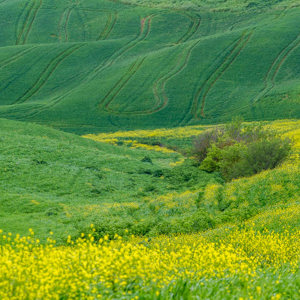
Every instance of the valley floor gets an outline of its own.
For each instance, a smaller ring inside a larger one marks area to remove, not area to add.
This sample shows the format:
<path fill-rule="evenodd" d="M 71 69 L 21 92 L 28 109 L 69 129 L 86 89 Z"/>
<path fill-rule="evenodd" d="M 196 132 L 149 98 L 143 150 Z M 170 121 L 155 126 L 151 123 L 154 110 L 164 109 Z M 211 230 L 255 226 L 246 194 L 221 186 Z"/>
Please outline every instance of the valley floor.
<path fill-rule="evenodd" d="M 247 178 L 238 179 L 225 183 L 215 174 L 205 174 L 186 163 L 184 156 L 176 151 L 187 149 L 191 144 L 191 137 L 208 128 L 199 126 L 149 131 L 121 132 L 80 137 L 36 125 L 4 120 L 0 120 L 2 132 L 1 169 L 1 197 L 0 228 L 6 229 L 0 231 L 0 299 L 205 299 L 299 299 L 300 215 L 299 121 L 287 120 L 263 123 L 263 127 L 271 127 L 294 141 L 292 154 L 286 162 L 278 167 Z M 70 171 L 83 181 L 76 182 L 76 176 L 69 183 Z M 198 197 L 201 192 L 203 204 L 199 209 Z M 109 184 L 110 190 L 104 190 Z"/>

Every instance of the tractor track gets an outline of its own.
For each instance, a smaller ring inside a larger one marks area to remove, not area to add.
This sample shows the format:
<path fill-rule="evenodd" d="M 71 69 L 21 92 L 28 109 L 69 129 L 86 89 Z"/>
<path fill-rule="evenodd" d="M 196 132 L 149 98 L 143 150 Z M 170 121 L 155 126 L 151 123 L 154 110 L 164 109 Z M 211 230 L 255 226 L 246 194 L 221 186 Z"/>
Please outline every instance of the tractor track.
<path fill-rule="evenodd" d="M 257 96 L 254 97 L 249 104 L 230 110 L 231 111 L 223 114 L 224 116 L 228 115 L 233 113 L 231 112 L 237 112 L 250 107 L 257 102 L 271 90 L 275 85 L 275 80 L 282 66 L 293 51 L 297 49 L 300 45 L 300 35 L 295 39 L 286 47 L 285 47 L 275 59 L 269 69 L 265 77 L 264 82 L 264 87 Z M 281 59 L 279 58 L 282 57 Z"/>
<path fill-rule="evenodd" d="M 113 12 L 108 14 L 108 18 L 104 29 L 103 30 L 97 38 L 96 40 L 104 40 L 108 38 L 112 31 L 117 21 L 118 16 L 117 12 Z"/>
<path fill-rule="evenodd" d="M 86 12 L 97 12 L 106 13 L 108 17 L 104 28 L 101 32 L 96 39 L 96 41 L 103 40 L 107 39 L 111 33 L 116 23 L 118 18 L 118 14 L 116 10 L 99 9 L 95 9 L 86 7 L 80 7 L 79 10 Z"/>
<path fill-rule="evenodd" d="M 168 97 L 165 90 L 167 82 L 182 72 L 186 67 L 188 63 L 193 50 L 199 44 L 200 40 L 194 42 L 190 47 L 186 48 L 181 52 L 173 69 L 161 77 L 154 83 L 153 88 L 153 94 L 156 101 L 155 106 L 151 109 L 143 111 L 135 111 L 117 112 L 121 115 L 146 115 L 155 113 L 160 111 L 165 108 L 168 104 Z"/>
<path fill-rule="evenodd" d="M 140 69 L 146 58 L 147 57 L 142 57 L 144 58 L 139 58 L 130 66 L 128 71 L 119 80 L 100 102 L 100 104 L 104 105 L 104 110 L 108 112 L 114 112 L 115 114 L 115 111 L 109 108 L 110 105 L 116 98 L 121 91 L 127 84 L 138 71 Z"/>
<path fill-rule="evenodd" d="M 96 73 L 98 73 L 115 63 L 120 57 L 133 48 L 139 43 L 145 40 L 148 36 L 150 32 L 151 28 L 151 21 L 152 19 L 150 15 L 149 17 L 145 18 L 145 22 L 147 22 L 147 30 L 145 31 L 142 23 L 141 27 L 141 31 L 137 36 L 118 51 L 117 51 L 111 56 L 109 60 L 102 65 L 98 66 L 95 70 Z"/>
<path fill-rule="evenodd" d="M 239 41 L 237 45 L 234 47 L 233 52 L 229 54 L 231 55 L 224 62 L 217 71 L 215 78 L 204 93 L 202 97 L 201 112 L 201 116 L 204 117 L 204 113 L 205 101 L 208 94 L 218 80 L 226 71 L 235 61 L 242 51 L 245 48 L 249 41 L 253 33 L 249 33 L 241 42 Z M 196 106 L 194 113 L 195 113 L 195 117 L 197 117 L 197 107 L 198 99 L 199 98 L 195 99 L 197 101 Z M 238 50 L 237 51 L 237 52 L 234 51 Z M 233 56 L 231 56 L 232 53 Z"/>
<path fill-rule="evenodd" d="M 296 48 L 300 46 L 298 39 L 300 38 L 300 35 L 286 47 L 282 50 L 280 54 L 277 56 L 268 70 L 264 80 L 264 87 L 257 96 L 253 98 L 249 104 L 233 109 L 228 112 L 223 113 L 223 115 L 229 115 L 233 113 L 233 112 L 237 112 L 250 107 L 255 103 L 262 97 L 268 93 L 274 86 L 276 77 L 279 72 L 281 67 L 289 56 Z M 288 6 L 284 8 L 282 12 L 277 15 L 274 19 L 275 20 L 282 17 L 286 16 L 287 12 L 291 9 L 300 6 L 298 5 L 291 5 L 293 6 Z M 188 117 L 189 113 L 188 112 L 178 124 L 180 126 L 189 122 L 193 117 Z M 280 61 L 279 57 L 283 57 Z"/>
<path fill-rule="evenodd" d="M 80 45 L 73 45 L 64 50 L 58 55 L 50 61 L 46 67 L 42 72 L 39 77 L 31 87 L 21 96 L 12 104 L 18 104 L 23 103 L 27 101 L 41 89 L 46 83 L 50 77 L 55 71 L 60 64 L 68 57 L 84 45 L 82 44 Z"/>
<path fill-rule="evenodd" d="M 265 77 L 264 82 L 264 87 L 254 99 L 251 100 L 252 104 L 258 101 L 275 87 L 275 80 L 282 66 L 293 51 L 295 51 L 300 45 L 300 35 L 299 35 L 283 49 L 275 59 L 269 69 Z"/>
<path fill-rule="evenodd" d="M 11 57 L 4 60 L 0 62 L 0 69 L 1 69 L 18 60 L 33 50 L 37 48 L 37 46 L 33 46 L 27 49 L 22 50 L 16 54 Z"/>
<path fill-rule="evenodd" d="M 253 29 L 250 33 L 243 33 L 240 38 L 236 40 L 223 50 L 218 56 L 220 58 L 216 65 L 213 69 L 210 74 L 207 78 L 202 84 L 196 92 L 190 105 L 187 112 L 182 119 L 181 118 L 176 126 L 182 126 L 188 123 L 193 117 L 197 119 L 198 118 L 198 106 L 201 101 L 201 116 L 204 117 L 204 111 L 205 101 L 208 94 L 218 80 L 225 72 L 234 62 L 237 58 L 243 49 L 245 48 L 253 33 Z"/>
<path fill-rule="evenodd" d="M 151 111 L 151 113 L 153 113 L 158 112 L 166 107 L 168 103 L 168 97 L 166 93 L 166 86 L 167 82 L 179 74 L 185 69 L 188 64 L 191 54 L 195 47 L 199 44 L 200 40 L 199 40 L 195 42 L 188 48 L 183 50 L 182 54 L 181 54 L 177 63 L 170 72 L 166 74 L 155 82 L 153 89 L 155 90 L 154 95 L 156 95 L 157 102 L 160 104 Z"/>
<path fill-rule="evenodd" d="M 166 107 L 168 103 L 168 97 L 165 90 L 167 82 L 180 73 L 185 69 L 187 65 L 193 49 L 195 48 L 200 41 L 199 40 L 187 49 L 189 50 L 184 49 L 180 55 L 178 60 L 174 67 L 167 73 L 161 77 L 154 83 L 153 88 L 153 95 L 156 100 L 155 107 L 150 110 L 140 111 L 134 111 L 118 112 L 118 114 L 123 115 L 143 115 L 152 114 L 158 112 Z M 181 13 L 191 19 L 191 23 L 187 32 L 180 38 L 176 44 L 181 44 L 189 40 L 198 30 L 201 24 L 201 20 L 200 15 L 196 18 L 185 13 Z"/>
<path fill-rule="evenodd" d="M 146 38 L 149 34 L 151 29 L 151 20 L 155 15 L 151 15 L 145 18 L 147 23 L 147 31 L 145 32 L 141 29 L 137 36 L 111 55 L 111 57 L 97 67 L 91 72 L 87 75 L 83 82 L 82 82 L 74 89 L 70 90 L 62 95 L 56 97 L 51 100 L 51 102 L 45 105 L 41 108 L 32 113 L 27 115 L 26 117 L 33 117 L 45 110 L 52 108 L 58 104 L 66 97 L 72 94 L 76 90 L 84 84 L 92 80 L 100 73 L 112 65 L 125 53 L 131 49 Z M 96 106 L 98 107 L 102 104 L 100 103 Z"/>
<path fill-rule="evenodd" d="M 17 34 L 16 45 L 18 45 L 25 44 L 31 31 L 34 22 L 38 13 L 38 12 L 42 5 L 42 0 L 30 0 L 32 1 L 28 1 L 21 15 L 21 17 L 24 12 L 25 18 L 25 19 L 19 31 L 17 30 Z"/>
<path fill-rule="evenodd" d="M 176 43 L 176 44 L 180 44 L 185 42 L 189 40 L 198 30 L 201 24 L 201 18 L 200 16 L 196 17 L 190 15 L 186 13 L 181 13 L 185 16 L 191 20 L 191 21 L 190 25 L 187 31 Z"/>
<path fill-rule="evenodd" d="M 249 33 L 243 33 L 241 37 L 228 48 L 230 48 L 229 53 L 226 48 L 223 52 L 227 53 L 221 60 L 219 64 L 213 72 L 207 78 L 197 91 L 193 99 L 191 110 L 191 112 L 194 116 L 195 119 L 199 118 L 198 113 L 198 106 L 201 101 L 201 108 L 200 113 L 201 117 L 204 117 L 204 110 L 206 98 L 208 94 L 218 80 L 234 62 L 237 58 L 241 52 L 246 46 L 250 39 L 253 33 L 253 31 Z"/>

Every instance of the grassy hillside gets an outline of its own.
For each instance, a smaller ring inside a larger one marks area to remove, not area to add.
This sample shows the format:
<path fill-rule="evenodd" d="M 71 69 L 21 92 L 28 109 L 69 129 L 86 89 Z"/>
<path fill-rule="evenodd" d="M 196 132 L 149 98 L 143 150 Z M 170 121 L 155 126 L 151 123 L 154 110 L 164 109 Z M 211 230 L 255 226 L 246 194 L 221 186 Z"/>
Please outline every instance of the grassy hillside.
<path fill-rule="evenodd" d="M 194 205 L 199 209 L 209 213 L 213 224 L 211 227 L 217 227 L 221 224 L 228 223 L 236 224 L 240 221 L 246 220 L 258 214 L 264 213 L 269 214 L 269 219 L 264 226 L 269 226 L 273 229 L 284 228 L 281 226 L 276 226 L 283 220 L 275 220 L 278 213 L 284 216 L 291 212 L 299 204 L 300 184 L 299 162 L 300 154 L 300 124 L 299 120 L 281 120 L 283 121 L 265 122 L 259 122 L 255 125 L 261 125 L 266 129 L 270 129 L 279 133 L 282 138 L 289 138 L 293 145 L 291 154 L 288 160 L 281 166 L 250 177 L 238 179 L 227 183 L 221 182 L 218 183 L 210 182 L 204 187 L 194 188 L 194 193 L 188 190 L 180 195 L 176 194 L 170 194 L 150 200 L 158 211 L 165 210 L 171 207 L 178 209 L 182 205 L 189 209 Z M 126 145 L 132 148 L 141 147 L 151 149 L 156 149 L 163 146 L 169 149 L 175 149 L 190 156 L 194 138 L 205 130 L 214 126 L 199 126 L 194 126 L 182 127 L 174 129 L 140 130 L 86 135 L 85 137 L 95 140 L 116 145 Z M 299 209 L 296 208 L 290 219 L 286 224 L 290 222 L 289 226 L 295 227 L 299 226 L 299 220 L 295 221 L 299 216 Z M 187 160 L 182 159 L 171 165 L 183 168 L 187 167 Z M 178 219 L 168 226 L 176 231 L 176 223 Z M 192 199 L 194 203 L 190 203 Z"/>
<path fill-rule="evenodd" d="M 219 179 L 214 175 L 209 175 L 191 166 L 184 171 L 185 175 L 180 175 L 181 169 L 171 167 L 178 161 L 182 159 L 182 155 L 176 152 L 166 153 L 134 149 L 130 149 L 126 146 L 118 147 L 96 142 L 40 126 L 12 121 L 0 120 L 0 187 L 1 191 L 0 202 L 0 228 L 7 231 L 25 233 L 32 227 L 42 237 L 47 235 L 51 230 L 57 232 L 58 236 L 65 237 L 69 234 L 76 234 L 96 221 L 107 225 L 109 221 L 114 226 L 113 220 L 121 221 L 119 227 L 123 228 L 130 224 L 136 227 L 135 232 L 143 234 L 143 229 L 135 225 L 151 211 L 145 199 L 155 198 L 163 194 L 183 192 L 187 187 L 192 185 L 193 189 L 201 187 L 212 181 L 217 183 Z M 140 205 L 145 207 L 145 215 L 139 212 L 134 216 Z M 185 182 L 179 184 L 183 176 L 187 177 Z M 165 178 L 161 175 L 164 169 Z M 153 214 L 152 222 L 157 214 Z M 124 217 L 129 218 L 122 223 Z M 149 226 L 148 231 L 154 226 Z"/>
<path fill-rule="evenodd" d="M 233 115 L 243 115 L 246 120 L 262 120 L 299 117 L 299 91 L 300 27 L 299 22 L 300 8 L 295 0 L 273 1 L 162 1 L 129 0 L 125 2 L 97 0 L 64 1 L 54 0 L 12 0 L 0 1 L 0 117 L 47 124 L 68 131 L 86 133 L 124 129 L 172 127 L 180 125 L 215 123 L 231 119 Z"/>
<path fill-rule="evenodd" d="M 1 190 L 0 205 L 0 229 L 24 235 L 32 227 L 40 239 L 45 239 L 52 230 L 59 242 L 66 240 L 68 235 L 78 236 L 80 232 L 89 232 L 89 225 L 94 223 L 96 236 L 101 237 L 107 234 L 125 235 L 129 234 L 155 236 L 159 234 L 182 233 L 190 233 L 245 221 L 261 213 L 268 213 L 274 209 L 285 214 L 299 204 L 299 121 L 289 121 L 269 123 L 264 124 L 281 131 L 283 136 L 288 136 L 295 139 L 294 150 L 291 160 L 292 165 L 286 164 L 274 170 L 267 171 L 249 178 L 241 179 L 226 183 L 218 174 L 204 172 L 179 153 L 166 147 L 177 147 L 186 151 L 192 144 L 192 136 L 204 130 L 204 126 L 198 126 L 166 130 L 120 132 L 98 136 L 88 136 L 96 141 L 61 132 L 42 126 L 1 119 L 0 124 L 0 186 Z M 294 226 L 299 226 L 294 216 L 288 223 Z"/>

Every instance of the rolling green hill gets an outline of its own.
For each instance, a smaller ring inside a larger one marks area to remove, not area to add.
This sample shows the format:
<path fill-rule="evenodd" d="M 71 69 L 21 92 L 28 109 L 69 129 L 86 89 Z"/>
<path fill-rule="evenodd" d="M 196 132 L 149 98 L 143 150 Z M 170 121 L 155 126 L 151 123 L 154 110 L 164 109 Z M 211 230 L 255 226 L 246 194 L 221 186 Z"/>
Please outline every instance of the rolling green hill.
<path fill-rule="evenodd" d="M 246 120 L 262 120 L 300 117 L 300 67 L 300 7 L 296 0 L 277 1 L 207 1 L 203 0 L 183 1 L 133 1 L 75 0 L 64 1 L 54 0 L 5 0 L 0 2 L 0 117 L 47 124 L 57 128 L 82 134 L 103 131 L 114 131 L 124 129 L 173 127 L 181 125 L 218 123 L 230 119 L 235 115 L 243 115 Z"/>

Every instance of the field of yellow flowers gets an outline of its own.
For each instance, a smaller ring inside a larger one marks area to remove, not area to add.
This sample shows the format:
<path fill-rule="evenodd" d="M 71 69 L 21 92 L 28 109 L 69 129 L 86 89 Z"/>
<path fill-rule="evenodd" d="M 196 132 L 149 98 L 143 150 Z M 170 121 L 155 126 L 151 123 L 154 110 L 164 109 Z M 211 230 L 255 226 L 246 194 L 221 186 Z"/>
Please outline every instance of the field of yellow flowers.
<path fill-rule="evenodd" d="M 68 244 L 63 246 L 55 246 L 55 240 L 50 236 L 46 244 L 41 244 L 32 231 L 27 237 L 0 234 L 0 299 L 149 299 L 202 299 L 212 297 L 220 299 L 297 299 L 300 290 L 296 280 L 299 275 L 300 230 L 287 230 L 281 233 L 275 233 L 267 230 L 257 231 L 252 225 L 243 229 L 224 229 L 226 233 L 223 238 L 213 241 L 213 231 L 208 237 L 198 234 L 169 237 L 162 236 L 149 240 L 133 237 L 125 240 L 117 235 L 111 239 L 107 236 L 96 242 L 93 237 L 93 225 L 91 225 L 91 233 L 74 241 L 69 237 Z"/>

